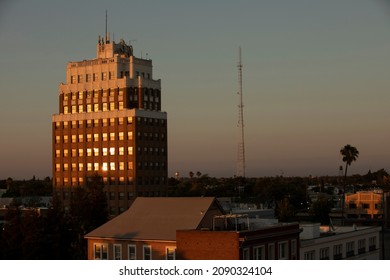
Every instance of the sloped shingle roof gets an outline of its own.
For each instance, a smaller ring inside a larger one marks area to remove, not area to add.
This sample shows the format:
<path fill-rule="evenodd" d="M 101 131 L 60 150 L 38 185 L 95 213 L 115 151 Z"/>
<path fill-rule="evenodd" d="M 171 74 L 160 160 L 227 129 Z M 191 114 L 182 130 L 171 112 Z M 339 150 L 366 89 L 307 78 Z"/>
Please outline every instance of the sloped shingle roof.
<path fill-rule="evenodd" d="M 104 238 L 125 239 L 148 240 L 176 240 L 176 230 L 196 229 L 202 220 L 207 211 L 214 202 L 215 198 L 210 197 L 138 197 L 128 210 L 119 215 L 86 235 L 85 238 Z"/>

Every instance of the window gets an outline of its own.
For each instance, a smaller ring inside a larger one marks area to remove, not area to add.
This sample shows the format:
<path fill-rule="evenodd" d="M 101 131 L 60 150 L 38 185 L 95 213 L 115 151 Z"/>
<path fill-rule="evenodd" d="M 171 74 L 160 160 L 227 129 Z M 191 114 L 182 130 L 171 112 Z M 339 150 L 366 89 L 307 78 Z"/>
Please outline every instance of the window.
<path fill-rule="evenodd" d="M 118 166 L 119 170 L 124 170 L 124 165 L 125 167 L 124 162 L 119 162 L 119 168 Z"/>
<path fill-rule="evenodd" d="M 253 259 L 256 260 L 264 260 L 265 258 L 265 250 L 264 246 L 260 246 L 258 247 L 254 247 L 253 250 Z"/>
<path fill-rule="evenodd" d="M 144 245 L 143 248 L 143 259 L 146 260 L 151 260 L 152 258 L 152 253 L 151 255 L 152 250 L 150 245 Z"/>
<path fill-rule="evenodd" d="M 59 144 L 60 142 L 60 138 L 61 140 L 60 136 L 56 136 L 55 141 L 56 144 Z"/>
<path fill-rule="evenodd" d="M 108 111 L 107 103 L 103 103 L 102 106 L 102 111 Z"/>
<path fill-rule="evenodd" d="M 87 148 L 87 156 L 92 156 L 92 149 L 91 148 Z"/>
<path fill-rule="evenodd" d="M 82 83 L 83 81 L 83 76 L 82 75 L 78 75 L 78 83 Z"/>
<path fill-rule="evenodd" d="M 71 156 L 73 157 L 77 157 L 77 149 L 72 149 L 71 152 Z"/>
<path fill-rule="evenodd" d="M 63 151 L 63 155 L 64 157 L 68 157 L 68 149 L 64 149 Z"/>
<path fill-rule="evenodd" d="M 327 248 L 321 248 L 320 251 L 320 260 L 329 260 L 329 247 L 325 247 Z"/>
<path fill-rule="evenodd" d="M 346 245 L 346 253 L 347 257 L 355 256 L 353 255 L 355 254 L 354 251 L 355 242 L 353 241 L 349 242 L 347 242 Z"/>
<path fill-rule="evenodd" d="M 115 104 L 116 103 L 112 102 L 108 105 L 110 105 L 110 110 L 115 110 Z"/>
<path fill-rule="evenodd" d="M 344 245 L 340 244 L 337 244 L 339 245 L 334 245 L 333 250 L 333 258 L 336 260 L 342 259 L 342 251 L 343 247 L 342 246 Z"/>
<path fill-rule="evenodd" d="M 60 167 L 61 165 L 60 164 L 56 164 L 55 167 L 55 171 L 60 171 Z"/>
<path fill-rule="evenodd" d="M 78 169 L 79 171 L 83 171 L 83 163 L 79 163 L 78 165 Z"/>
<path fill-rule="evenodd" d="M 278 254 L 278 259 L 283 259 L 281 260 L 288 259 L 288 242 L 282 242 L 278 244 L 278 249 L 279 247 Z"/>
<path fill-rule="evenodd" d="M 90 82 L 91 80 L 91 74 L 86 74 L 86 82 Z"/>
<path fill-rule="evenodd" d="M 94 171 L 98 171 L 99 169 L 99 163 L 94 163 Z"/>
<path fill-rule="evenodd" d="M 119 147 L 119 151 L 118 149 L 119 155 L 124 155 L 124 147 Z"/>
<path fill-rule="evenodd" d="M 133 168 L 133 162 L 128 162 L 128 170 L 132 170 Z"/>
<path fill-rule="evenodd" d="M 268 247 L 268 260 L 274 260 L 275 258 L 275 245 L 273 244 L 269 244 Z"/>
<path fill-rule="evenodd" d="M 133 147 L 128 147 L 128 155 L 133 155 Z"/>
<path fill-rule="evenodd" d="M 367 203 L 363 203 L 362 206 L 363 209 L 369 209 L 370 207 L 371 206 Z"/>
<path fill-rule="evenodd" d="M 127 133 L 127 136 L 128 140 L 132 140 L 133 138 L 133 133 L 134 132 L 130 131 Z"/>
<path fill-rule="evenodd" d="M 291 259 L 296 260 L 297 258 L 297 240 L 293 239 L 295 240 L 291 240 Z"/>
<path fill-rule="evenodd" d="M 94 105 L 94 112 L 98 112 L 99 110 L 99 105 L 100 104 L 96 103 Z"/>
<path fill-rule="evenodd" d="M 248 260 L 250 259 L 249 252 L 249 248 L 243 248 L 242 255 L 242 259 L 244 260 Z"/>
<path fill-rule="evenodd" d="M 166 247 L 166 260 L 175 260 L 176 248 L 174 247 Z"/>
<path fill-rule="evenodd" d="M 102 171 L 108 171 L 108 166 L 107 162 L 103 162 L 102 165 Z"/>
<path fill-rule="evenodd" d="M 101 80 L 104 81 L 107 79 L 107 73 L 106 72 L 102 72 L 101 75 Z"/>
<path fill-rule="evenodd" d="M 369 251 L 377 250 L 376 249 L 376 236 L 372 236 L 374 237 L 370 237 L 369 240 Z"/>
<path fill-rule="evenodd" d="M 91 104 L 87 104 L 87 112 L 92 112 L 92 105 Z"/>
<path fill-rule="evenodd" d="M 124 132 L 119 132 L 118 135 L 119 140 L 124 140 Z"/>
<path fill-rule="evenodd" d="M 106 127 L 108 123 L 107 120 L 108 119 L 102 119 L 102 126 L 105 127 Z"/>
<path fill-rule="evenodd" d="M 362 239 L 358 240 L 358 254 L 362 254 L 366 252 L 366 239 Z"/>
<path fill-rule="evenodd" d="M 92 134 L 87 134 L 87 142 L 92 142 Z"/>
<path fill-rule="evenodd" d="M 115 162 L 110 162 L 110 170 L 115 170 Z"/>
<path fill-rule="evenodd" d="M 96 133 L 94 135 L 94 141 L 97 142 L 99 141 L 99 135 L 100 134 Z"/>
<path fill-rule="evenodd" d="M 83 141 L 83 134 L 79 134 L 81 135 L 78 135 L 79 141 L 79 143 L 82 143 Z"/>
<path fill-rule="evenodd" d="M 93 81 L 97 81 L 98 76 L 97 73 L 93 73 Z"/>
<path fill-rule="evenodd" d="M 64 135 L 63 138 L 63 143 L 68 143 L 68 135 Z"/>
<path fill-rule="evenodd" d="M 94 243 L 94 259 L 97 260 L 107 260 L 108 258 L 108 248 L 107 244 Z"/>
<path fill-rule="evenodd" d="M 113 141 L 115 140 L 115 132 L 111 132 L 110 135 L 110 140 Z"/>
<path fill-rule="evenodd" d="M 315 258 L 315 251 L 313 250 L 309 251 L 308 251 L 304 253 L 304 260 L 314 260 Z"/>
<path fill-rule="evenodd" d="M 111 147 L 110 150 L 110 155 L 115 155 L 115 147 Z"/>
<path fill-rule="evenodd" d="M 119 192 L 119 200 L 124 200 L 125 198 L 125 193 L 123 192 Z"/>
<path fill-rule="evenodd" d="M 83 149 L 81 148 L 79 149 L 78 150 L 78 154 L 80 157 L 83 156 Z"/>
<path fill-rule="evenodd" d="M 92 163 L 87 163 L 87 171 L 92 171 Z"/>
<path fill-rule="evenodd" d="M 114 260 L 121 260 L 122 258 L 122 246 L 119 244 L 115 244 L 113 245 L 114 255 Z"/>
<path fill-rule="evenodd" d="M 103 156 L 107 156 L 108 154 L 108 148 L 102 148 L 102 154 Z"/>
<path fill-rule="evenodd" d="M 128 245 L 128 259 L 131 260 L 136 260 L 136 246 L 134 245 Z"/>
<path fill-rule="evenodd" d="M 55 154 L 56 152 L 55 157 L 58 157 L 56 158 L 60 157 L 60 150 L 56 150 Z"/>

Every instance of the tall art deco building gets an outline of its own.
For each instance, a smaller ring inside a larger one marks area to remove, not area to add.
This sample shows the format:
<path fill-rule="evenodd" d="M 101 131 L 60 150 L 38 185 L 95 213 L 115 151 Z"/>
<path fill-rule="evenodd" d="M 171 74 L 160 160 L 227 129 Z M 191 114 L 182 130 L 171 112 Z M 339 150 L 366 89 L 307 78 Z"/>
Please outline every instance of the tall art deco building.
<path fill-rule="evenodd" d="M 59 85 L 59 113 L 52 116 L 53 183 L 55 192 L 63 201 L 66 206 L 75 188 L 84 185 L 98 174 L 102 178 L 107 196 L 110 215 L 116 215 L 127 209 L 137 196 L 165 196 L 167 189 L 167 114 L 161 111 L 161 80 L 153 78 L 152 60 L 139 58 L 133 56 L 133 48 L 122 40 L 118 44 L 106 38 L 99 37 L 95 59 L 67 63 L 66 82 Z"/>

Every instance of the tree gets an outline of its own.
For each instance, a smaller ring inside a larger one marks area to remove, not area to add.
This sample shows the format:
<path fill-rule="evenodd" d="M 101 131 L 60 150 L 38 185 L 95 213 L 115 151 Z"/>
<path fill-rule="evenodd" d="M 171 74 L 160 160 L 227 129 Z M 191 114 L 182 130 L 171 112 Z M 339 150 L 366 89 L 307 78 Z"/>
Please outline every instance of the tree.
<path fill-rule="evenodd" d="M 346 163 L 345 168 L 344 180 L 343 191 L 342 210 L 342 218 L 344 218 L 344 212 L 345 194 L 345 188 L 347 181 L 347 176 L 348 166 L 350 166 L 353 161 L 356 161 L 359 155 L 359 152 L 356 147 L 350 146 L 352 145 L 346 144 L 340 151 L 341 155 L 343 156 L 342 160 Z"/>
<path fill-rule="evenodd" d="M 340 151 L 341 155 L 343 156 L 342 160 L 347 164 L 345 166 L 344 183 L 346 183 L 347 173 L 348 169 L 348 165 L 349 167 L 353 161 L 356 161 L 359 155 L 359 152 L 356 147 L 354 147 L 348 144 L 349 145 L 345 145 Z"/>

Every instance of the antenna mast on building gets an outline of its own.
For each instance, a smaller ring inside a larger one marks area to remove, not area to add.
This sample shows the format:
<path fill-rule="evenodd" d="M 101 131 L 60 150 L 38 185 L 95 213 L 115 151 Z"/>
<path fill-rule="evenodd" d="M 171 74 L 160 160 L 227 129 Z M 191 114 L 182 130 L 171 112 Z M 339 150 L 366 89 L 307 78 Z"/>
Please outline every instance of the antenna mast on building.
<path fill-rule="evenodd" d="M 238 68 L 238 74 L 239 90 L 237 94 L 239 95 L 239 106 L 238 104 L 239 111 L 239 115 L 238 126 L 240 130 L 240 141 L 238 147 L 238 151 L 237 172 L 237 176 L 241 177 L 245 177 L 245 168 L 246 170 L 245 157 L 244 126 L 243 101 L 242 80 L 242 67 L 243 67 L 241 59 L 241 47 L 239 47 L 239 62 L 237 66 Z"/>

